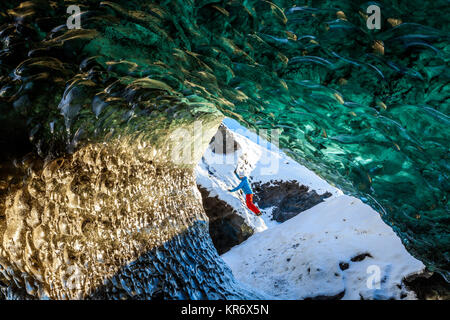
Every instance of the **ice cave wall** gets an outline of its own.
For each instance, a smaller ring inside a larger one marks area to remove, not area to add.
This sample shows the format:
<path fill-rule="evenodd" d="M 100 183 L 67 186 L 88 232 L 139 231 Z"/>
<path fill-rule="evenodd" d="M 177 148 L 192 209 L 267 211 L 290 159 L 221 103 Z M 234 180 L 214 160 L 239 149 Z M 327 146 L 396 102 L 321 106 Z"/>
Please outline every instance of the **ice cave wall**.
<path fill-rule="evenodd" d="M 365 1 L 312 1 L 299 5 L 291 1 L 51 1 L 37 0 L 22 2 L 6 0 L 0 4 L 1 73 L 0 82 L 1 168 L 0 173 L 0 230 L 3 234 L 2 251 L 2 293 L 13 296 L 8 290 L 19 291 L 36 296 L 79 297 L 98 285 L 101 277 L 96 277 L 80 291 L 46 288 L 47 279 L 55 279 L 60 261 L 90 262 L 96 251 L 111 254 L 112 243 L 91 251 L 91 257 L 76 256 L 69 248 L 76 250 L 80 244 L 73 237 L 86 237 L 85 246 L 94 246 L 83 233 L 103 230 L 102 215 L 91 212 L 105 198 L 118 211 L 121 205 L 131 210 L 132 199 L 141 195 L 136 207 L 153 204 L 143 193 L 160 193 L 162 203 L 173 207 L 184 202 L 162 196 L 193 182 L 188 166 L 176 165 L 167 175 L 166 187 L 129 185 L 122 199 L 113 200 L 123 174 L 130 179 L 155 179 L 148 170 L 158 167 L 171 168 L 168 145 L 177 129 L 191 130 L 197 120 L 213 134 L 222 113 L 256 129 L 280 129 L 280 145 L 295 158 L 347 192 L 368 200 L 401 237 L 408 250 L 431 268 L 447 276 L 449 263 L 448 196 L 448 67 L 448 24 L 443 23 L 446 1 L 396 3 L 380 2 L 383 17 L 382 30 L 368 32 L 365 26 Z M 81 29 L 66 29 L 68 4 L 78 4 L 81 10 Z M 135 258 L 150 248 L 142 244 L 130 245 L 126 256 Z M 109 195 L 101 184 L 110 180 L 98 176 L 101 167 L 114 179 Z M 119 227 L 134 229 L 147 214 L 132 212 L 133 223 Z M 47 230 L 34 232 L 42 224 L 57 234 L 52 241 L 42 236 Z M 143 176 L 129 171 L 135 160 Z M 171 176 L 172 172 L 182 172 L 187 182 Z M 107 160 L 88 164 L 104 152 Z M 193 148 L 195 154 L 190 160 L 197 159 L 203 148 Z M 199 202 L 191 205 L 196 215 L 200 213 Z M 110 277 L 118 270 L 113 268 L 103 275 Z M 142 143 L 148 147 L 145 152 L 137 148 Z M 181 142 L 186 131 L 177 131 Z M 66 240 L 71 244 L 65 252 L 63 246 Z M 51 250 L 54 261 L 44 255 Z M 64 280 L 51 280 L 62 287 Z M 150 150 L 162 150 L 155 157 Z M 132 161 L 126 165 L 120 155 Z M 160 211 L 168 218 L 174 213 Z M 110 225 L 109 233 L 119 232 Z M 64 209 L 55 211 L 52 203 Z M 52 249 L 36 250 L 42 245 Z M 176 223 L 180 232 L 185 225 Z"/>

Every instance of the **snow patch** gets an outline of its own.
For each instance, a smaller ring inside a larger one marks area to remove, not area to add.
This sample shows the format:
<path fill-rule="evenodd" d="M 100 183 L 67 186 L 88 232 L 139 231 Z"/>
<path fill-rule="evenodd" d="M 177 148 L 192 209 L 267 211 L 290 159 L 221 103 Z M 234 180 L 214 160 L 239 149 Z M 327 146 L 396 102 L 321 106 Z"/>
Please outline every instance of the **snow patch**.
<path fill-rule="evenodd" d="M 302 299 L 320 296 L 335 296 L 345 291 L 344 299 L 380 299 L 399 298 L 414 299 L 415 295 L 401 286 L 402 279 L 406 276 L 420 272 L 425 266 L 406 251 L 397 235 L 380 219 L 379 214 L 356 198 L 343 195 L 329 201 L 323 202 L 287 221 L 255 235 L 221 256 L 231 268 L 235 277 L 239 280 L 260 291 L 270 293 L 281 299 Z M 360 261 L 351 260 L 358 255 L 365 258 Z M 348 269 L 341 268 L 339 264 L 348 264 Z"/>

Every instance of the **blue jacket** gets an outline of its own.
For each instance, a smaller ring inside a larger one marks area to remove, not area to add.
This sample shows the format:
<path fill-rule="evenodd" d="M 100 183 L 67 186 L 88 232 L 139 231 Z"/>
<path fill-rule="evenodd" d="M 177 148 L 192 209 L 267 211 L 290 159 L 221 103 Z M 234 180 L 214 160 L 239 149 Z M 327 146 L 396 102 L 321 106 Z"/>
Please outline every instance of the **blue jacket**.
<path fill-rule="evenodd" d="M 235 188 L 231 190 L 230 191 L 230 192 L 234 192 L 239 190 L 241 189 L 243 190 L 244 194 L 253 194 L 253 192 L 247 177 L 243 177 L 242 180 L 241 180 L 239 176 L 235 173 L 235 174 L 241 181 L 239 185 Z"/>

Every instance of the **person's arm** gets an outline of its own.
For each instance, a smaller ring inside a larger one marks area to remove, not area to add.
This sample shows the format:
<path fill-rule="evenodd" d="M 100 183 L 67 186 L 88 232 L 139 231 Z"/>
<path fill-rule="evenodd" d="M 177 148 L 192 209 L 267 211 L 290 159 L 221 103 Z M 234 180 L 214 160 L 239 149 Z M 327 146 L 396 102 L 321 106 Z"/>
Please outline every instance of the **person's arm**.
<path fill-rule="evenodd" d="M 234 192 L 242 188 L 243 184 L 243 182 L 241 182 L 236 188 L 228 190 L 230 191 L 228 192 Z"/>
<path fill-rule="evenodd" d="M 234 173 L 236 177 L 240 180 L 241 180 L 239 176 L 236 171 L 235 169 Z"/>

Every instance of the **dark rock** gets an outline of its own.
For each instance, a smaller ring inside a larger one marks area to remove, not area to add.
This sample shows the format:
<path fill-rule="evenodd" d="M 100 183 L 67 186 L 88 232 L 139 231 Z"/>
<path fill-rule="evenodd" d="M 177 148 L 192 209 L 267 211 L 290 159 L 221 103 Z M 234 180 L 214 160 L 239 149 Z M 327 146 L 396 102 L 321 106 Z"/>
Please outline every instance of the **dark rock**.
<path fill-rule="evenodd" d="M 345 262 L 341 262 L 340 264 L 339 262 L 339 266 L 342 271 L 347 270 L 349 268 L 349 264 Z"/>
<path fill-rule="evenodd" d="M 367 257 L 373 258 L 371 254 L 369 253 L 363 253 L 358 255 L 357 255 L 351 258 L 351 261 L 354 262 L 358 262 L 363 260 Z"/>
<path fill-rule="evenodd" d="M 330 197 L 331 193 L 327 192 L 321 195 L 317 194 L 314 190 L 309 191 L 309 187 L 300 184 L 296 181 L 272 181 L 264 184 L 256 183 L 252 186 L 255 193 L 255 200 L 260 208 L 275 207 L 273 211 L 273 219 L 279 222 L 283 222 L 288 220 L 302 212 L 314 206 L 323 201 L 323 199 Z"/>
<path fill-rule="evenodd" d="M 230 154 L 235 152 L 241 149 L 240 145 L 235 141 L 230 133 L 222 123 L 217 132 L 211 141 L 210 146 L 213 152 L 217 154 Z"/>
<path fill-rule="evenodd" d="M 305 300 L 341 300 L 345 294 L 345 290 L 343 290 L 343 291 L 337 294 L 332 296 L 320 295 L 312 297 L 307 297 L 303 299 Z"/>
<path fill-rule="evenodd" d="M 213 197 L 209 196 L 209 191 L 199 185 L 198 187 L 202 195 L 203 206 L 209 219 L 209 230 L 213 243 L 220 255 L 230 250 L 234 246 L 240 244 L 253 234 L 253 229 L 245 223 L 244 219 L 236 213 L 234 209 L 224 201 L 218 198 L 217 196 Z"/>
<path fill-rule="evenodd" d="M 418 299 L 423 300 L 450 300 L 450 284 L 438 273 L 432 272 L 427 270 L 422 273 L 408 277 L 402 280 L 403 282 L 408 289 L 414 291 Z"/>

